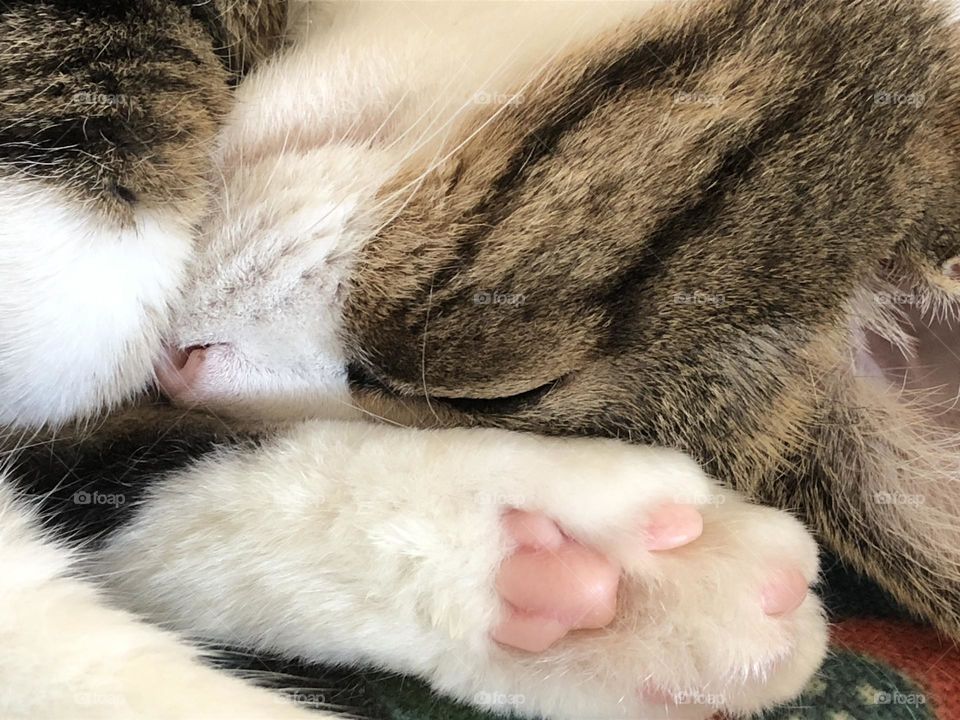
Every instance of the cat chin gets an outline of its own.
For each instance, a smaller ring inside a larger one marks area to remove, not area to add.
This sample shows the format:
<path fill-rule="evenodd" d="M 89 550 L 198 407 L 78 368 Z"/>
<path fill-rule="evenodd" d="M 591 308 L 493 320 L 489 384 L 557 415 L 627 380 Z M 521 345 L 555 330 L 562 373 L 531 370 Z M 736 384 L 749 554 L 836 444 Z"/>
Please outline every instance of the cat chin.
<path fill-rule="evenodd" d="M 0 288 L 0 398 L 0 425 L 24 426 L 57 425 L 76 417 L 88 416 L 127 399 L 150 382 L 169 312 L 168 307 L 181 283 L 192 244 L 189 230 L 174 211 L 137 210 L 132 223 L 123 226 L 75 203 L 63 192 L 45 184 L 0 178 L 0 210 L 5 222 L 0 238 Z"/>

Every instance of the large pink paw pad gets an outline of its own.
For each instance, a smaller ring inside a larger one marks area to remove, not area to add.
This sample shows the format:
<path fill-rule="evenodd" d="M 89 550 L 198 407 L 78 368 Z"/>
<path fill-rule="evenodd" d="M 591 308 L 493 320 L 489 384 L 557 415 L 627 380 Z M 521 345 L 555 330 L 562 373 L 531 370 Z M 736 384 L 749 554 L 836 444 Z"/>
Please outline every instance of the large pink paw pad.
<path fill-rule="evenodd" d="M 551 519 L 541 513 L 510 510 L 503 518 L 504 529 L 519 547 L 501 566 L 496 587 L 505 605 L 504 618 L 494 632 L 494 639 L 506 645 L 531 652 L 539 652 L 548 648 L 572 630 L 603 627 L 611 622 L 615 614 L 620 567 L 600 554 L 567 537 Z"/>
<path fill-rule="evenodd" d="M 611 623 L 616 614 L 617 594 L 621 569 L 619 565 L 598 552 L 566 536 L 555 522 L 542 513 L 511 510 L 503 518 L 504 529 L 519 547 L 501 566 L 496 586 L 505 606 L 503 621 L 494 631 L 494 639 L 506 645 L 531 652 L 542 652 L 573 630 L 602 628 Z M 699 537 L 703 528 L 703 519 L 696 508 L 667 503 L 648 517 L 638 539 L 647 550 L 662 551 L 686 545 Z"/>

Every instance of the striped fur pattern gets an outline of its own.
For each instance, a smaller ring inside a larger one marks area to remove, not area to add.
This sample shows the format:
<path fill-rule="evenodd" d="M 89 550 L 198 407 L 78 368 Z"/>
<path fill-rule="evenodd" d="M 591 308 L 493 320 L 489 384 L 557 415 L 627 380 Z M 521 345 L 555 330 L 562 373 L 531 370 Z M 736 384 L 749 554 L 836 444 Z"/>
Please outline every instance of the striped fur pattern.
<path fill-rule="evenodd" d="M 419 184 L 361 253 L 346 316 L 356 380 L 379 413 L 401 397 L 403 417 L 419 401 L 423 418 L 551 433 L 612 436 L 682 448 L 727 484 L 765 502 L 798 512 L 833 550 L 885 587 L 906 605 L 952 636 L 960 636 L 960 496 L 956 440 L 945 429 L 958 394 L 955 329 L 960 288 L 950 264 L 959 251 L 956 37 L 939 4 L 911 2 L 807 3 L 706 2 L 676 9 L 616 33 L 600 48 L 572 56 L 524 87 L 523 102 L 507 103 L 494 124 L 482 113 L 465 121 L 467 142 L 429 172 L 416 160 L 383 193 Z M 889 373 L 865 371 L 864 358 L 873 354 Z M 907 383 L 901 369 L 912 357 L 915 370 Z M 938 362 L 947 370 L 930 378 L 929 364 Z"/>
<path fill-rule="evenodd" d="M 182 635 L 310 660 L 369 664 L 423 676 L 441 693 L 534 717 L 706 718 L 718 708 L 744 715 L 795 696 L 823 658 L 826 626 L 812 595 L 792 617 L 773 621 L 751 615 L 746 591 L 772 564 L 790 562 L 814 578 L 818 553 L 797 515 L 827 547 L 946 634 L 960 638 L 960 461 L 950 411 L 960 384 L 948 370 L 933 384 L 926 369 L 947 360 L 960 280 L 956 39 L 945 4 L 915 0 L 702 0 L 680 3 L 399 5 L 294 3 L 283 48 L 284 3 L 109 2 L 98 5 L 48 0 L 10 3 L 0 13 L 0 63 L 9 74 L 0 135 L 0 204 L 11 221 L 0 233 L 0 275 L 13 291 L 0 300 L 0 419 L 23 446 L 4 486 L 0 547 L 21 568 L 42 557 L 37 574 L 20 573 L 1 616 L 54 590 L 62 637 L 46 646 L 20 627 L 0 703 L 10 717 L 263 717 L 306 717 L 306 710 L 211 671 L 185 643 L 110 608 L 71 571 L 95 577 L 113 603 Z M 626 568 L 618 618 L 608 629 L 569 638 L 540 657 L 510 653 L 488 639 L 498 611 L 492 579 L 509 549 L 497 518 L 506 507 L 540 508 Z M 636 554 L 629 523 L 666 500 L 696 505 L 705 518 L 705 541 L 666 560 Z M 140 405 L 101 424 L 57 427 L 113 406 L 149 385 L 166 345 L 195 354 L 191 379 L 172 400 L 211 415 Z M 65 621 L 78 606 L 118 640 L 106 658 L 90 656 L 91 637 Z M 32 702 L 20 669 L 33 662 L 52 667 L 45 700 Z M 109 702 L 77 702 L 75 670 L 96 679 Z M 147 679 L 160 671 L 183 691 L 158 697 Z M 78 566 L 59 544 L 65 536 L 87 551 Z M 51 229 L 37 244 L 27 243 L 38 217 Z M 36 516 L 57 530 L 55 540 L 36 531 Z M 92 105 L 75 113 L 78 93 Z"/>

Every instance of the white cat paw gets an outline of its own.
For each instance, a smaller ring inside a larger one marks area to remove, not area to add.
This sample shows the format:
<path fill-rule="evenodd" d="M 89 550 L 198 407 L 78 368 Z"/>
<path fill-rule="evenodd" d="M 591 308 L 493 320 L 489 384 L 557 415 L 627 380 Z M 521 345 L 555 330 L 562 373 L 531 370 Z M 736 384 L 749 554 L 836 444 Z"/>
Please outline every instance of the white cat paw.
<path fill-rule="evenodd" d="M 822 662 L 826 647 L 826 626 L 819 602 L 807 589 L 818 573 L 817 547 L 802 525 L 784 512 L 748 504 L 733 493 L 714 487 L 691 461 L 673 452 L 598 441 L 542 441 L 538 453 L 514 453 L 514 469 L 522 480 L 500 490 L 503 554 L 494 581 L 501 609 L 489 627 L 491 642 L 485 654 L 461 654 L 442 663 L 431 677 L 437 687 L 492 710 L 552 718 L 706 718 L 719 709 L 747 714 L 795 697 Z"/>

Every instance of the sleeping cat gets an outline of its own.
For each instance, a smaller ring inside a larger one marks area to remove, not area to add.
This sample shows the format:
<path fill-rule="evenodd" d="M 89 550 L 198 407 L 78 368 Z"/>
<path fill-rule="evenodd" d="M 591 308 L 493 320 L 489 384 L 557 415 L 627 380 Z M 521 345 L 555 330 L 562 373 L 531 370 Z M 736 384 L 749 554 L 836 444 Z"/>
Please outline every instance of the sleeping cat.
<path fill-rule="evenodd" d="M 960 633 L 956 550 L 960 537 L 955 442 L 945 431 L 958 386 L 955 373 L 937 377 L 921 367 L 936 360 L 938 340 L 957 345 L 933 317 L 952 312 L 955 295 L 954 41 L 938 6 L 916 3 L 849 5 L 818 3 L 799 10 L 777 3 L 721 3 L 663 10 L 645 29 L 598 44 L 593 26 L 570 22 L 591 39 L 586 50 L 568 30 L 559 45 L 536 7 L 512 7 L 493 44 L 482 17 L 504 9 L 458 7 L 410 15 L 376 6 L 328 11 L 329 34 L 313 34 L 300 49 L 249 79 L 217 158 L 230 208 L 215 209 L 174 331 L 182 377 L 166 382 L 175 399 L 248 416 L 311 414 L 312 395 L 347 397 L 342 368 L 352 370 L 352 399 L 379 416 L 434 425 L 486 425 L 550 433 L 617 436 L 683 448 L 717 476 L 761 500 L 800 512 L 834 551 L 948 634 Z M 299 82 L 294 97 L 282 81 L 294 63 L 320 68 L 314 88 Z M 444 40 L 441 53 L 410 28 L 411 23 Z M 274 113 L 291 106 L 312 108 L 275 124 Z M 911 52 L 893 52 L 909 37 Z"/>
<path fill-rule="evenodd" d="M 673 5 L 446 4 L 417 13 L 389 4 L 307 6 L 297 46 L 247 79 L 215 157 L 221 183 L 171 335 L 178 373 L 160 372 L 172 398 L 248 418 L 323 414 L 332 398 L 394 420 L 432 425 L 489 426 L 554 434 L 611 436 L 683 449 L 721 480 L 757 500 L 799 512 L 833 550 L 947 634 L 960 637 L 960 502 L 955 407 L 960 385 L 952 324 L 960 292 L 955 42 L 943 3 L 728 2 Z"/>
<path fill-rule="evenodd" d="M 498 709 L 559 718 L 593 715 L 703 717 L 719 706 L 747 712 L 795 695 L 823 655 L 824 625 L 806 584 L 816 575 L 816 548 L 796 520 L 717 489 L 694 464 L 677 453 L 597 440 L 550 440 L 499 431 L 407 431 L 364 422 L 311 422 L 284 430 L 227 431 L 216 422 L 140 411 L 93 427 L 58 428 L 54 443 L 23 443 L 2 489 L 3 617 L 6 658 L 0 665 L 4 717 L 299 717 L 305 712 L 201 666 L 193 649 L 113 608 L 73 573 L 95 577 L 123 607 L 188 635 L 307 658 L 371 663 L 425 676 L 440 690 Z M 167 392 L 181 397 L 197 388 L 188 374 L 163 369 L 161 336 L 175 337 L 167 307 L 176 300 L 206 197 L 204 147 L 224 117 L 231 78 L 266 53 L 282 13 L 261 3 L 185 8 L 158 2 L 85 8 L 66 3 L 21 4 L 4 9 L 5 70 L 20 83 L 8 93 L 2 198 L 5 218 L 0 383 L 3 421 L 13 429 L 61 424 L 113 404 L 147 382 L 156 361 Z M 322 299 L 335 274 L 310 287 L 297 250 L 335 260 L 308 226 L 340 215 L 348 223 L 334 239 L 344 251 L 360 214 L 316 194 L 305 208 L 275 206 L 274 225 L 258 229 L 254 255 L 301 232 L 304 245 L 286 248 L 298 273 L 274 286 Z M 321 333 L 273 351 L 309 354 L 308 370 L 331 370 L 329 379 L 308 373 L 298 408 L 271 406 L 271 420 L 343 413 L 345 370 L 329 327 L 305 314 L 287 320 Z M 326 166 L 335 194 L 350 180 L 364 199 L 390 174 L 376 156 L 338 169 L 335 151 Z M 303 36 L 272 69 L 295 83 L 312 77 L 297 65 L 315 54 L 309 6 L 292 23 Z M 243 131 L 240 109 L 227 120 L 213 177 L 226 172 L 230 136 Z M 353 43 L 344 24 L 354 13 L 332 12 L 316 29 Z M 567 13 L 552 37 L 562 45 L 577 38 L 582 12 Z M 87 550 L 78 566 L 53 536 L 44 539 L 36 520 Z M 250 399 L 258 407 L 266 390 L 287 391 L 294 373 L 274 379 L 267 372 Z M 262 147 L 255 132 L 233 161 L 252 168 Z M 392 9 L 383 17 L 356 14 L 361 32 L 384 30 Z M 473 20 L 497 29 L 508 17 L 482 11 Z M 754 544 L 770 534 L 780 538 L 758 559 Z M 352 77 L 366 65 L 345 57 L 338 67 Z M 248 111 L 274 113 L 279 107 L 255 98 Z M 239 199 L 227 192 L 212 199 L 223 211 Z M 310 307 L 335 323 L 338 307 Z M 235 51 L 218 60 L 212 50 L 225 44 Z M 352 124 L 326 132 L 375 131 Z M 295 163 L 265 187 L 304 168 Z M 14 497 L 13 488 L 36 499 L 32 506 Z M 244 276 L 271 287 L 268 273 Z M 296 203 L 302 195 L 281 193 L 278 201 Z M 606 485 L 600 494 L 589 480 L 596 474 Z M 457 20 L 447 7 L 436 18 Z M 343 161 L 359 159 L 345 146 Z"/>
<path fill-rule="evenodd" d="M 956 494 L 949 483 L 949 447 L 931 420 L 926 434 L 895 435 L 902 422 L 926 419 L 896 395 L 885 356 L 912 349 L 894 308 L 875 299 L 895 290 L 946 311 L 952 302 L 953 204 L 952 38 L 940 9 L 920 2 L 742 2 L 715 0 L 676 7 L 568 5 L 312 6 L 295 8 L 291 47 L 245 80 L 216 146 L 212 212 L 203 213 L 193 177 L 172 171 L 173 184 L 136 174 L 152 165 L 127 162 L 94 175 L 100 210 L 136 229 L 112 245 L 102 213 L 91 220 L 66 203 L 77 173 L 54 175 L 57 191 L 15 172 L 4 175 L 3 206 L 19 233 L 4 233 L 4 282 L 24 279 L 1 308 L 0 373 L 5 422 L 22 426 L 67 419 L 124 397 L 148 380 L 151 361 L 168 396 L 242 418 L 239 445 L 213 420 L 192 419 L 185 437 L 206 446 L 203 459 L 179 458 L 183 436 L 141 411 L 155 446 L 137 454 L 151 478 L 110 465 L 142 430 L 123 417 L 72 446 L 82 474 L 66 478 L 28 451 L 14 480 L 96 545 L 87 565 L 126 607 L 188 634 L 314 659 L 369 663 L 426 676 L 437 688 L 463 698 L 524 698 L 499 709 L 552 717 L 704 717 L 715 707 L 745 713 L 795 695 L 823 657 L 824 629 L 816 599 L 804 591 L 816 573 L 816 550 L 796 520 L 717 488 L 679 454 L 601 440 L 554 440 L 496 430 L 415 431 L 356 421 L 310 421 L 270 430 L 297 418 L 366 412 L 417 424 L 491 426 L 558 434 L 606 435 L 682 448 L 724 482 L 803 514 L 837 550 L 956 635 Z M 86 604 L 98 632 L 68 623 L 47 647 L 16 627 L 24 646 L 0 667 L 11 716 L 39 717 L 25 665 L 77 648 L 68 673 L 42 678 L 64 711 L 79 673 L 106 683 L 114 703 L 85 708 L 92 717 L 127 717 L 161 701 L 157 715 L 186 716 L 207 702 L 225 717 L 297 714 L 206 670 L 173 642 L 94 602 L 49 547 L 13 534 L 0 551 L 50 555 L 52 565 L 10 586 L 11 610 L 64 600 Z M 93 251 L 163 258 L 164 266 L 132 261 L 121 283 L 90 287 L 87 245 L 64 257 L 94 227 Z M 177 693 L 115 673 L 132 649 L 130 638 L 154 648 L 139 667 L 176 678 Z M 224 109 L 212 102 L 189 133 L 172 133 L 184 164 L 196 154 Z M 60 265 L 20 247 L 39 215 L 59 221 L 44 238 Z M 190 248 L 186 226 L 196 220 L 201 230 L 188 284 L 168 325 Z M 919 490 L 930 503 L 866 507 L 864 500 Z M 549 565 L 568 556 L 599 581 L 580 583 Z M 114 506 L 77 514 L 75 492 L 114 498 Z M 93 635 L 113 632 L 119 643 L 92 661 Z M 571 619 L 558 612 L 585 587 L 591 594 Z M 536 598 L 535 573 L 562 589 Z M 85 323 L 107 336 L 88 349 Z M 161 152 L 150 160 L 168 171 L 178 165 Z M 133 482 L 137 503 L 115 502 Z M 181 205 L 160 214 L 162 192 Z M 914 548 L 891 530 L 928 542 Z M 56 352 L 73 339 L 77 353 Z"/>
<path fill-rule="evenodd" d="M 718 706 L 747 712 L 795 695 L 823 655 L 824 629 L 817 601 L 805 592 L 816 571 L 816 548 L 795 520 L 715 488 L 695 465 L 676 453 L 596 440 L 552 440 L 494 431 L 406 431 L 369 423 L 316 421 L 277 433 L 261 428 L 240 438 L 199 418 L 152 417 L 144 410 L 93 428 L 59 429 L 55 443 L 18 453 L 5 493 L 2 551 L 10 573 L 4 584 L 6 659 L 0 666 L 5 717 L 297 717 L 303 712 L 200 666 L 190 648 L 103 604 L 94 591 L 70 576 L 70 555 L 38 534 L 29 509 L 12 496 L 10 483 L 37 498 L 33 512 L 88 551 L 81 568 L 107 587 L 115 602 L 183 633 L 313 659 L 365 662 L 421 674 L 438 688 L 470 701 L 523 698 L 522 714 L 703 717 Z M 179 333 L 167 320 L 190 253 L 190 225 L 203 219 L 203 147 L 222 118 L 230 75 L 263 51 L 279 15 L 263 4 L 225 6 L 223 16 L 156 3 L 88 9 L 43 3 L 6 9 L 5 34 L 34 52 L 5 63 L 23 86 L 14 90 L 2 190 L 6 217 L 2 359 L 3 421 L 15 428 L 60 423 L 122 399 L 148 379 L 150 363 L 161 359 L 160 336 Z M 290 250 L 295 282 L 321 300 L 336 274 L 308 283 L 297 250 L 335 260 L 309 228 L 346 210 L 336 244 L 344 251 L 360 214 L 316 194 L 305 208 L 281 207 L 248 247 L 255 255 L 301 232 L 305 243 Z M 328 326 L 307 314 L 287 320 L 320 332 L 273 351 L 309 354 L 307 368 L 332 370 L 327 381 L 308 372 L 299 407 L 270 408 L 273 420 L 323 413 L 344 400 L 345 369 Z M 337 10 L 311 33 L 309 11 L 293 21 L 305 36 L 272 68 L 294 83 L 312 77 L 297 65 L 316 53 L 309 43 L 332 32 L 352 44 L 346 22 L 356 19 L 362 32 L 382 32 L 392 10 L 384 17 Z M 351 180 L 363 200 L 390 174 L 388 153 L 338 169 L 335 150 L 326 167 L 336 194 Z M 557 15 L 552 42 L 563 44 L 590 37 L 580 12 Z M 227 120 L 213 177 L 226 171 L 231 136 L 243 130 L 240 110 Z M 179 398 L 197 389 L 187 371 L 172 376 L 160 363 L 164 387 Z M 260 136 L 236 148 L 238 168 L 256 166 Z M 222 67 L 203 35 L 239 42 Z M 270 378 L 249 398 L 258 407 L 266 390 L 286 391 L 294 374 Z M 475 8 L 473 21 L 495 29 L 511 18 Z M 269 101 L 241 95 L 239 108 L 270 113 L 279 109 Z M 359 56 L 330 67 L 348 75 L 370 70 Z M 327 133 L 374 132 L 351 118 L 349 127 L 327 125 Z M 623 6 L 597 27 L 647 9 Z M 309 308 L 336 322 L 337 304 Z M 227 192 L 213 200 L 224 211 L 239 199 Z M 778 537 L 758 559 L 754 545 L 767 536 Z M 441 23 L 458 20 L 448 8 L 435 10 Z M 240 276 L 271 287 L 268 273 Z M 295 163 L 266 187 L 304 168 Z M 304 199 L 293 192 L 278 195 L 279 203 Z M 344 146 L 343 161 L 359 159 Z M 603 493 L 589 479 L 603 477 Z"/>

